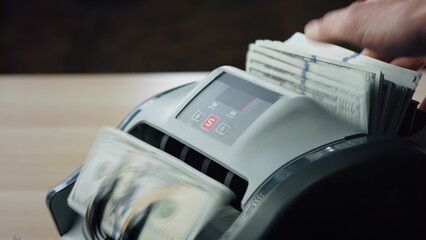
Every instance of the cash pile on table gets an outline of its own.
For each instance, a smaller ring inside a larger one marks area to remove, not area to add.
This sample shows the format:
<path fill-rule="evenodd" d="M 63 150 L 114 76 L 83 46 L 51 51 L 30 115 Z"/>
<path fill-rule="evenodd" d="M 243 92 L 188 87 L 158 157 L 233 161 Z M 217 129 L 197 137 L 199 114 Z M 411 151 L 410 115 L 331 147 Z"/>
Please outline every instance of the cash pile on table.
<path fill-rule="evenodd" d="M 359 127 L 368 134 L 397 134 L 422 73 L 402 68 L 359 54 L 347 49 L 331 44 L 315 42 L 308 39 L 301 33 L 296 33 L 286 41 L 258 40 L 249 45 L 246 61 L 246 71 L 283 87 L 310 97 L 328 109 Z"/>
<path fill-rule="evenodd" d="M 68 198 L 68 205 L 78 213 L 85 218 L 85 230 L 90 239 L 117 239 L 193 239 L 215 214 L 234 197 L 234 193 L 222 184 L 206 176 L 172 156 L 159 150 L 120 130 L 109 127 L 105 127 L 101 132 L 92 148 L 88 157 Z"/>

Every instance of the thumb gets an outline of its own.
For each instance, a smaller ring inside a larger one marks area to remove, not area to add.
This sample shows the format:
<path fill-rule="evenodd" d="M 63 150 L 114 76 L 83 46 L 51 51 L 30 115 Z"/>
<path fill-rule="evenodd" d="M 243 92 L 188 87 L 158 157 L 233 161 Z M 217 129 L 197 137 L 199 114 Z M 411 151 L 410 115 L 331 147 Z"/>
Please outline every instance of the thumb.
<path fill-rule="evenodd" d="M 350 27 L 346 17 L 341 15 L 345 14 L 344 10 L 335 10 L 328 13 L 323 17 L 319 19 L 311 20 L 305 27 L 304 31 L 306 36 L 311 39 L 322 42 L 338 42 L 340 41 L 347 42 L 346 37 L 348 34 L 346 29 Z"/>
<path fill-rule="evenodd" d="M 310 21 L 305 27 L 305 35 L 309 38 L 317 41 L 335 43 L 340 42 L 351 43 L 364 49 L 363 43 L 367 29 L 372 27 L 376 28 L 377 22 L 373 20 L 376 18 L 374 10 L 370 5 L 373 5 L 368 1 L 357 1 L 344 8 L 331 11 L 326 14 L 321 18 Z"/>

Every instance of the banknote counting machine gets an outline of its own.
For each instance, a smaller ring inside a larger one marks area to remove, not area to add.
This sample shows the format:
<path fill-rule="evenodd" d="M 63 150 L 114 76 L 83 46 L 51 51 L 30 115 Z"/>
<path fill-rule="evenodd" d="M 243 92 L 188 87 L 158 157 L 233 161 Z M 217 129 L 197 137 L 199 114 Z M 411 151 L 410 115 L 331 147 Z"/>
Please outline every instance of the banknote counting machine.
<path fill-rule="evenodd" d="M 289 239 L 302 239 L 323 236 L 330 238 L 352 239 L 401 235 L 403 237 L 424 236 L 426 227 L 426 158 L 424 146 L 397 136 L 369 136 L 359 129 L 326 110 L 307 97 L 286 90 L 274 84 L 260 79 L 236 68 L 225 66 L 214 70 L 202 81 L 181 86 L 154 96 L 139 105 L 126 117 L 118 127 L 155 147 L 172 155 L 201 172 L 229 187 L 236 195 L 228 209 L 210 221 L 198 235 L 197 239 L 273 239 L 277 236 Z M 67 206 L 67 199 L 79 172 L 75 172 L 47 193 L 47 204 L 61 239 L 84 239 L 82 228 L 82 218 Z"/>

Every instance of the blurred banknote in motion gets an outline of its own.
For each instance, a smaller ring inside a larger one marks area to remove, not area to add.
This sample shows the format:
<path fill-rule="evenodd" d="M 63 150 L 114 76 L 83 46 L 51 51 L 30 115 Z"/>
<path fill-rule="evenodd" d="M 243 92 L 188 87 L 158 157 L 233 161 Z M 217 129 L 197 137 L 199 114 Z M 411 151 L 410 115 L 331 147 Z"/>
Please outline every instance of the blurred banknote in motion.
<path fill-rule="evenodd" d="M 106 127 L 101 132 L 92 148 L 90 153 L 68 198 L 68 205 L 82 216 L 87 216 L 90 211 L 97 206 L 92 205 L 101 191 L 109 186 L 113 186 L 111 194 L 105 199 L 106 204 L 102 210 L 103 214 L 97 221 L 103 234 L 113 239 L 121 239 L 129 231 L 136 227 L 140 228 L 139 239 L 193 239 L 197 234 L 221 207 L 230 201 L 235 196 L 227 187 L 197 171 L 174 157 L 163 152 L 118 129 Z"/>
<path fill-rule="evenodd" d="M 301 33 L 296 33 L 286 41 L 258 40 L 249 45 L 246 60 L 246 71 L 283 87 L 310 97 L 318 102 L 328 109 L 362 129 L 367 133 L 374 134 L 380 133 L 395 134 L 398 130 L 421 76 L 420 73 L 388 64 L 372 58 L 358 54 L 352 51 L 332 44 L 320 43 L 309 40 Z"/>
<path fill-rule="evenodd" d="M 21 240 L 21 239 L 17 234 L 13 232 L 12 235 L 12 240 Z"/>

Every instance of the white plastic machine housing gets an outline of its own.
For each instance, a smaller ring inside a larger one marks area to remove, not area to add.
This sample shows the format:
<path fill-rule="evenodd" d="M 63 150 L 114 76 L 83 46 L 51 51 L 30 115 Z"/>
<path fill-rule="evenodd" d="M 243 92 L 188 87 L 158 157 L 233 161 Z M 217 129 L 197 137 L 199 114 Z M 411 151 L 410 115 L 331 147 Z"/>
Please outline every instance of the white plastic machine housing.
<path fill-rule="evenodd" d="M 139 105 L 121 122 L 118 128 L 176 157 L 210 177 L 224 184 L 236 193 L 237 198 L 227 207 L 224 215 L 215 217 L 195 239 L 263 239 L 281 229 L 288 236 L 290 229 L 298 238 L 301 233 L 311 232 L 316 237 L 319 230 L 336 232 L 336 226 L 353 213 L 376 211 L 377 202 L 387 198 L 393 205 L 396 199 L 403 199 L 407 196 L 414 196 L 409 201 L 401 203 L 401 209 L 407 209 L 406 203 L 415 210 L 420 203 L 419 218 L 424 222 L 424 201 L 417 196 L 424 196 L 424 176 L 425 150 L 417 151 L 406 141 L 385 137 L 366 137 L 364 132 L 318 104 L 306 96 L 292 92 L 235 68 L 226 66 L 215 69 L 204 80 L 175 88 L 152 97 Z M 85 239 L 85 218 L 80 216 L 67 206 L 67 198 L 79 173 L 79 170 L 49 191 L 46 200 L 62 240 Z M 294 217 L 287 211 L 295 205 L 304 210 L 303 218 Z M 356 187 L 340 187 L 336 192 L 334 181 L 340 184 L 342 179 Z M 401 193 L 395 198 L 389 198 L 389 191 L 378 191 L 384 195 L 376 194 L 378 189 L 390 188 L 392 193 Z M 315 181 L 323 183 L 324 177 L 331 186 L 327 188 L 322 183 L 316 188 L 311 188 Z M 354 190 L 361 198 L 361 205 L 354 204 Z M 321 209 L 319 218 L 318 211 L 310 211 L 318 203 Z M 315 226 L 308 226 L 310 219 L 322 219 L 314 222 Z M 407 193 L 415 185 L 420 192 Z M 315 231 L 304 231 L 306 227 L 316 227 Z M 325 221 L 324 216 L 331 216 L 331 221 Z M 312 200 L 305 209 L 306 199 Z M 371 199 L 371 205 L 365 203 L 365 199 Z M 401 191 L 395 191 L 395 187 L 401 187 Z M 349 201 L 350 207 L 346 207 L 345 201 Z M 407 218 L 396 218 L 406 222 Z M 304 217 L 312 212 L 312 217 Z M 334 213 L 328 209 L 337 209 Z M 349 226 L 355 226 L 349 220 Z"/>
<path fill-rule="evenodd" d="M 214 165 L 226 170 L 221 182 L 236 193 L 238 199 L 231 204 L 243 212 L 254 195 L 267 183 L 276 181 L 273 176 L 281 169 L 286 169 L 287 164 L 306 155 L 327 150 L 327 146 L 346 142 L 346 139 L 365 134 L 360 129 L 321 106 L 308 97 L 290 91 L 233 67 L 225 66 L 216 69 L 201 81 L 182 86 L 157 95 L 140 104 L 121 122 L 118 128 L 131 134 L 151 144 L 139 130 L 148 129 L 152 136 L 148 136 L 159 144 L 158 149 L 165 150 L 170 139 L 174 139 L 181 147 L 175 156 L 186 162 L 190 151 L 197 152 L 201 166 L 197 169 L 209 176 L 209 169 Z M 84 219 L 66 206 L 66 199 L 78 175 L 78 171 L 48 192 L 47 203 L 63 240 L 84 239 Z M 227 228 L 233 222 L 223 225 Z"/>
<path fill-rule="evenodd" d="M 203 80 L 197 84 L 191 84 L 181 87 L 162 95 L 158 98 L 135 109 L 121 124 L 123 130 L 130 131 L 141 124 L 145 124 L 162 132 L 188 146 L 247 181 L 248 185 L 241 202 L 242 208 L 255 191 L 276 171 L 290 161 L 305 154 L 316 150 L 354 135 L 364 134 L 360 129 L 351 124 L 322 107 L 311 99 L 303 95 L 295 93 L 236 68 L 228 66 L 223 66 L 214 70 Z M 214 88 L 210 87 L 214 83 L 221 80 L 225 75 L 227 84 Z M 231 96 L 247 98 L 247 104 L 235 103 Z M 277 96 L 272 101 L 266 99 L 266 105 L 263 99 L 268 98 L 268 94 Z M 238 118 L 245 111 L 251 111 L 248 115 Z M 250 90 L 253 86 L 262 92 L 252 94 L 258 90 Z M 239 84 L 247 86 L 237 90 Z M 225 139 L 228 135 L 232 135 L 231 140 Z M 237 134 L 231 133 L 236 128 Z M 247 122 L 244 118 L 252 118 Z M 260 112 L 255 108 L 261 108 Z M 248 89 L 249 93 L 243 92 Z"/>

